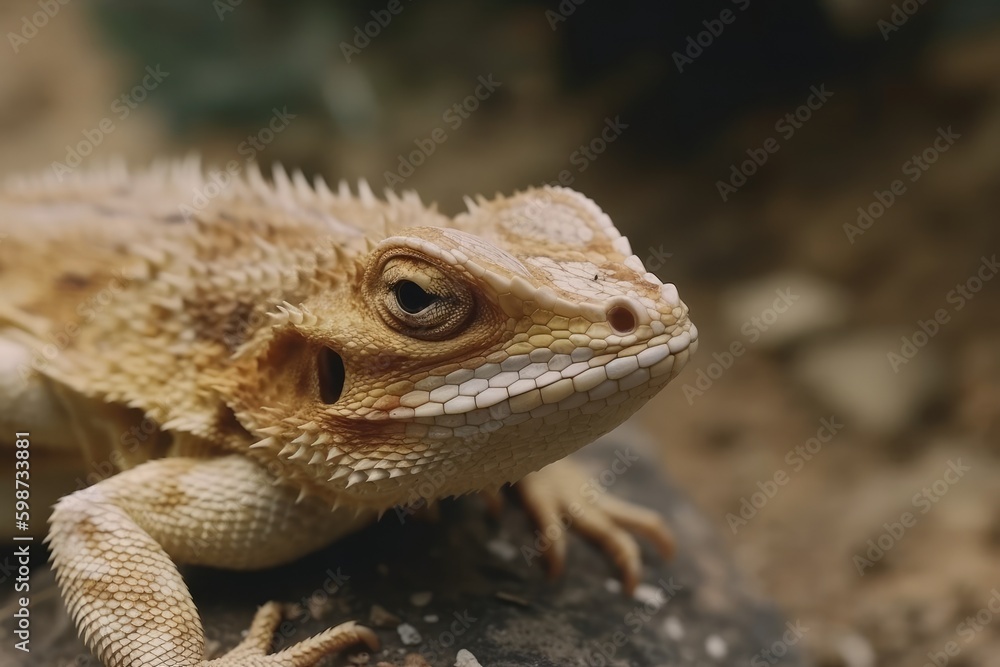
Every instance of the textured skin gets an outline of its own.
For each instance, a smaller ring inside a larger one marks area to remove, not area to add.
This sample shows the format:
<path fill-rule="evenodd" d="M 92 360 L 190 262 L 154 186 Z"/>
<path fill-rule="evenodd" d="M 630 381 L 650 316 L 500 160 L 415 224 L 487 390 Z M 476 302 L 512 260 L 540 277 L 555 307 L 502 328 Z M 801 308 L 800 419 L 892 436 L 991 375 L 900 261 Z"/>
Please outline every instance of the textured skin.
<path fill-rule="evenodd" d="M 30 429 L 46 446 L 68 452 L 81 448 L 91 466 L 110 461 L 121 473 L 63 498 L 53 512 L 49 537 L 59 586 L 83 638 L 105 665 L 306 665 L 352 642 L 376 643 L 372 632 L 346 623 L 279 653 L 266 655 L 281 609 L 273 604 L 262 607 L 246 640 L 226 656 L 206 663 L 201 623 L 175 562 L 252 570 L 288 562 L 356 529 L 395 505 L 499 488 L 519 480 L 526 506 L 544 530 L 573 510 L 574 527 L 601 544 L 621 567 L 628 590 L 639 580 L 639 552 L 631 532 L 646 535 L 667 555 L 672 549 L 669 533 L 655 514 L 609 496 L 583 497 L 580 473 L 559 459 L 620 424 L 682 369 L 698 338 L 674 287 L 647 272 L 605 214 L 593 202 L 568 189 L 548 188 L 468 203 L 468 212 L 449 219 L 408 193 L 378 201 L 363 182 L 358 195 L 276 171 L 271 185 L 254 170 L 195 211 L 195 194 L 210 191 L 197 163 L 164 164 L 137 175 L 118 168 L 57 183 L 26 180 L 9 184 L 0 194 L 0 388 L 6 431 Z M 563 565 L 564 537 L 546 555 L 554 572 Z"/>

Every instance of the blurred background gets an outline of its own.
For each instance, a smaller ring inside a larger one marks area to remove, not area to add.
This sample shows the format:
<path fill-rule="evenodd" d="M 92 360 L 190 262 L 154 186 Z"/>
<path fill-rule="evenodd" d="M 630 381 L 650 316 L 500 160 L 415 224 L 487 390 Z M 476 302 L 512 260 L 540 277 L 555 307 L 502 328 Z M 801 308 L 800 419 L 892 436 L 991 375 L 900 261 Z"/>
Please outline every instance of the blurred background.
<path fill-rule="evenodd" d="M 611 215 L 649 269 L 677 285 L 703 335 L 700 350 L 688 369 L 636 417 L 663 440 L 661 461 L 724 536 L 750 583 L 808 629 L 804 646 L 818 666 L 999 665 L 1000 656 L 1000 265 L 1000 1 L 804 0 L 481 2 L 401 0 L 366 2 L 19 0 L 1 5 L 0 176 L 104 164 L 117 155 L 136 165 L 197 152 L 208 166 L 281 163 L 334 181 L 366 178 L 374 188 L 414 189 L 449 214 L 462 210 L 461 197 L 560 181 L 591 196 Z"/>

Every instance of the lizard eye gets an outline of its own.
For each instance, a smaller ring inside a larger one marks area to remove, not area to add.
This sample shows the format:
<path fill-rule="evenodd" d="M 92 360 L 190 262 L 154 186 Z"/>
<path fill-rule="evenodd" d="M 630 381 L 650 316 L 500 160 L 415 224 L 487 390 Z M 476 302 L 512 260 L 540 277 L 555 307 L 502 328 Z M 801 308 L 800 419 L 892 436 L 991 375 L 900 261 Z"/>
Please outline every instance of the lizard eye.
<path fill-rule="evenodd" d="M 440 340 L 454 333 L 468 322 L 474 309 L 475 300 L 470 289 L 462 280 L 426 260 L 408 256 L 396 255 L 389 258 L 382 267 L 376 290 L 375 307 L 388 325 L 406 335 L 425 340 Z"/>
<path fill-rule="evenodd" d="M 418 314 L 440 299 L 438 296 L 427 292 L 414 282 L 407 280 L 402 280 L 395 285 L 394 290 L 395 298 L 398 305 L 402 310 L 409 314 Z"/>

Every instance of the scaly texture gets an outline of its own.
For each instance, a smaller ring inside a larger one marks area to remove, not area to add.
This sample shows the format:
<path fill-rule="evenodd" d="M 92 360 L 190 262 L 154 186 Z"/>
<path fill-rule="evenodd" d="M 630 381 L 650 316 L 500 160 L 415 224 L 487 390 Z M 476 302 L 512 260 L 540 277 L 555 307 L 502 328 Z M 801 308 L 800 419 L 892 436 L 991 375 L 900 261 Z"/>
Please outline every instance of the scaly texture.
<path fill-rule="evenodd" d="M 378 200 L 363 182 L 357 194 L 276 170 L 271 184 L 254 169 L 225 189 L 212 189 L 195 161 L 158 165 L 138 175 L 119 167 L 58 182 L 23 179 L 0 191 L 0 399 L 19 410 L 19 431 L 35 423 L 50 447 L 81 447 L 91 461 L 111 461 L 125 472 L 64 498 L 54 511 L 49 538 L 60 586 L 83 637 L 106 665 L 199 665 L 205 656 L 200 621 L 174 562 L 255 569 L 289 561 L 346 533 L 395 505 L 496 489 L 519 480 L 528 508 L 543 527 L 553 524 L 579 493 L 579 479 L 565 463 L 534 473 L 620 424 L 679 372 L 696 346 L 697 332 L 674 288 L 648 273 L 606 215 L 592 201 L 566 188 L 542 188 L 492 200 L 467 200 L 468 212 L 448 219 L 410 193 Z M 587 504 L 576 526 L 611 552 L 631 589 L 639 577 L 638 551 L 629 531 L 646 534 L 666 553 L 671 549 L 669 533 L 656 516 L 608 496 Z M 275 655 L 264 656 L 275 607 L 261 610 L 254 636 L 216 664 L 305 665 L 351 641 L 375 641 L 366 630 L 345 625 Z M 547 555 L 554 570 L 561 568 L 563 543 Z"/>

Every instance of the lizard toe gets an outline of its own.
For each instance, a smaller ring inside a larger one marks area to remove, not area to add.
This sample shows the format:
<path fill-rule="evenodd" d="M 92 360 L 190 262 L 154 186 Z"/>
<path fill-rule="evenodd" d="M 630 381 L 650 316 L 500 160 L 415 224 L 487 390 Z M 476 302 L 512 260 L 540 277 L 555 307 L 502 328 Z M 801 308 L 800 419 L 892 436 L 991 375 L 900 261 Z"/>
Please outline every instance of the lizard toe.
<path fill-rule="evenodd" d="M 326 656 L 358 643 L 363 643 L 372 651 L 377 651 L 380 645 L 374 631 L 353 622 L 343 623 L 273 654 L 269 654 L 274 632 L 284 617 L 282 605 L 276 602 L 269 602 L 258 610 L 244 639 L 233 649 L 217 659 L 202 662 L 200 667 L 310 667 Z"/>
<path fill-rule="evenodd" d="M 664 558 L 671 558 L 675 550 L 673 534 L 658 513 L 618 498 L 604 491 L 597 493 L 582 472 L 569 462 L 562 461 L 527 476 L 517 485 L 524 507 L 537 526 L 539 537 L 544 537 L 547 547 L 542 552 L 551 575 L 558 575 L 562 570 L 568 545 L 567 534 L 571 528 L 598 545 L 613 561 L 621 572 L 624 592 L 631 594 L 641 580 L 642 568 L 641 550 L 635 536 L 641 536 L 649 540 Z"/>

